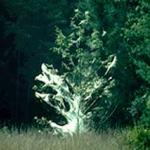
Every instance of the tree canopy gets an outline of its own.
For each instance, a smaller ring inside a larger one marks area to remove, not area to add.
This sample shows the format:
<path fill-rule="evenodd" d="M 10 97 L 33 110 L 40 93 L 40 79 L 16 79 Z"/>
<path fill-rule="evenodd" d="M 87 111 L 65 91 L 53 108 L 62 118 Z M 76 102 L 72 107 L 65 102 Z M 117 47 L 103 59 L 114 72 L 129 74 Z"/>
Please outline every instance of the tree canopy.
<path fill-rule="evenodd" d="M 149 117 L 150 113 L 150 35 L 150 8 L 149 1 L 145 0 L 114 0 L 110 1 L 104 0 L 84 0 L 80 1 L 74 0 L 62 0 L 58 1 L 50 0 L 16 0 L 12 1 L 6 0 L 0 0 L 0 32 L 1 34 L 0 39 L 1 49 L 0 62 L 1 80 L 0 93 L 1 97 L 0 102 L 0 119 L 1 123 L 15 123 L 16 125 L 33 123 L 34 116 L 42 117 L 43 116 L 56 123 L 65 122 L 64 118 L 51 106 L 50 107 L 35 98 L 32 86 L 37 85 L 36 90 L 55 95 L 54 91 L 45 89 L 40 89 L 43 84 L 33 79 L 40 73 L 41 63 L 48 64 L 44 72 L 52 65 L 51 71 L 58 70 L 57 75 L 64 80 L 69 92 L 73 94 L 73 92 L 82 97 L 82 101 L 87 101 L 84 103 L 85 113 L 92 112 L 92 116 L 90 119 L 90 126 L 97 131 L 103 128 L 132 125 L 136 123 L 149 129 L 150 121 Z M 68 105 L 64 102 L 67 110 Z"/>

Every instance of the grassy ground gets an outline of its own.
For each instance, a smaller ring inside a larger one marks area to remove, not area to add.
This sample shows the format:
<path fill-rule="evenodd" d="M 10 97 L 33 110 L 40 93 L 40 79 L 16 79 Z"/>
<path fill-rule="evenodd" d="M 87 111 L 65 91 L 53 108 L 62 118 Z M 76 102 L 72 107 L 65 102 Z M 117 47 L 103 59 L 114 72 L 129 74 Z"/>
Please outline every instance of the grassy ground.
<path fill-rule="evenodd" d="M 65 139 L 61 139 L 56 137 L 50 136 L 49 134 L 43 133 L 37 133 L 39 132 L 33 130 L 25 132 L 18 133 L 18 132 L 14 130 L 12 132 L 4 130 L 0 130 L 0 150 L 128 150 L 128 148 L 123 144 L 124 140 L 124 133 L 122 132 L 115 131 L 111 131 L 97 135 L 90 133 L 85 134 L 80 136 L 76 135 L 73 137 L 69 137 Z"/>

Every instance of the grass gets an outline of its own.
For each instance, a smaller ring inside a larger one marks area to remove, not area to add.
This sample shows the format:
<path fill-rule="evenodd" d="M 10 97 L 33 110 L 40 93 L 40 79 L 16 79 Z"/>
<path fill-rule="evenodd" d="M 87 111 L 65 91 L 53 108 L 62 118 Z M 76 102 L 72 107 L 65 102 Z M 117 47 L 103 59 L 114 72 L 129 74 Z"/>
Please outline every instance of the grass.
<path fill-rule="evenodd" d="M 10 131 L 2 129 L 1 131 L 0 129 L 0 150 L 128 150 L 127 145 L 126 147 L 123 143 L 124 139 L 124 132 L 114 131 L 109 131 L 106 133 L 102 133 L 98 135 L 92 133 L 88 133 L 81 135 L 77 135 L 63 139 L 61 139 L 45 133 L 39 133 L 35 130 L 28 130 L 27 132 L 21 131 L 19 134 L 17 130 Z"/>

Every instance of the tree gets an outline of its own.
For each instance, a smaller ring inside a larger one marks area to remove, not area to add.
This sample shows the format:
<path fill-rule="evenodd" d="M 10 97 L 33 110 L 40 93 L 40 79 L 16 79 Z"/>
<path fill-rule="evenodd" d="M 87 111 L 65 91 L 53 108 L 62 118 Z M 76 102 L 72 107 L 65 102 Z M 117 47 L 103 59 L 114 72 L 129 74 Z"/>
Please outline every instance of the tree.
<path fill-rule="evenodd" d="M 115 82 L 111 74 L 115 67 L 117 62 L 117 59 L 115 55 L 109 55 L 105 54 L 103 47 L 103 43 L 100 38 L 105 35 L 100 33 L 97 29 L 92 26 L 90 21 L 91 17 L 89 11 L 82 12 L 78 9 L 75 10 L 75 15 L 72 19 L 70 25 L 71 31 L 68 35 L 64 35 L 62 31 L 58 28 L 56 28 L 57 37 L 56 38 L 56 46 L 52 49 L 55 54 L 61 57 L 61 67 L 60 71 L 61 75 L 58 75 L 58 71 L 51 66 L 42 63 L 42 73 L 35 78 L 38 82 L 34 88 L 36 97 L 47 103 L 51 107 L 59 114 L 64 117 L 65 124 L 61 125 L 57 122 L 50 120 L 48 123 L 53 129 L 56 134 L 60 134 L 65 135 L 66 133 L 70 134 L 79 133 L 83 132 L 89 129 L 91 121 L 97 113 L 101 116 L 101 121 L 104 121 L 108 116 L 112 114 L 109 108 L 112 107 L 112 95 L 111 91 L 115 85 Z"/>
<path fill-rule="evenodd" d="M 128 48 L 129 58 L 132 65 L 133 65 L 136 76 L 135 80 L 140 83 L 134 95 L 135 97 L 134 101 L 132 103 L 131 107 L 131 111 L 132 115 L 135 120 L 136 121 L 140 119 L 141 118 L 145 123 L 143 124 L 148 124 L 149 120 L 146 116 L 148 116 L 149 112 L 149 110 L 148 106 L 150 93 L 149 94 L 150 76 L 150 35 L 150 25 L 149 20 L 150 22 L 150 16 L 149 14 L 150 10 L 149 3 L 145 0 L 142 0 L 138 1 L 138 5 L 135 6 L 134 9 L 130 10 L 130 12 L 127 17 L 128 19 L 126 23 L 126 26 L 124 30 L 125 39 L 128 46 Z M 148 122 L 147 123 L 143 120 L 147 120 Z"/>

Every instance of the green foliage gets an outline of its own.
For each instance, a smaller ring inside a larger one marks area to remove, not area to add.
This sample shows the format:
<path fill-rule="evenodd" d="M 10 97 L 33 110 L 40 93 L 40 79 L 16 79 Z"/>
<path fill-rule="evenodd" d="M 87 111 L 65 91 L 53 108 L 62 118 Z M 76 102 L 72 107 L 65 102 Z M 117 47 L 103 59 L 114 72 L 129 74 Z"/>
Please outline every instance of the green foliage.
<path fill-rule="evenodd" d="M 67 113 L 69 114 L 72 109 L 72 104 L 73 106 L 74 112 L 76 112 L 76 108 L 84 115 L 78 116 L 78 114 L 70 115 L 73 117 L 79 117 L 79 119 L 85 120 L 89 124 L 89 119 L 91 123 L 90 127 L 99 129 L 100 124 L 106 122 L 112 115 L 117 106 L 116 102 L 113 96 L 112 92 L 115 86 L 115 81 L 113 78 L 112 73 L 115 69 L 117 62 L 117 57 L 114 55 L 109 55 L 105 53 L 103 46 L 103 41 L 100 39 L 105 35 L 101 35 L 97 28 L 94 28 L 91 24 L 91 17 L 88 11 L 83 12 L 76 8 L 75 12 L 75 16 L 71 20 L 70 29 L 71 27 L 70 33 L 65 35 L 59 28 L 56 28 L 56 46 L 52 50 L 57 56 L 61 57 L 61 70 L 62 74 L 60 77 L 57 75 L 54 76 L 55 69 L 47 69 L 50 68 L 46 65 L 41 65 L 44 66 L 43 73 L 39 76 L 35 78 L 44 83 L 39 93 L 36 92 L 37 97 L 39 97 L 48 103 L 52 107 L 54 107 L 62 116 L 64 115 L 67 119 Z M 58 101 L 65 104 L 63 101 L 67 103 L 70 109 L 67 112 L 63 113 L 62 108 L 58 109 L 59 105 L 57 102 Z M 46 92 L 45 94 L 41 93 L 48 86 L 52 88 L 56 91 L 56 96 L 51 96 L 51 93 Z M 55 78 L 61 79 L 64 83 L 57 83 L 54 79 Z M 64 87 L 68 89 L 64 94 Z M 80 103 L 76 107 L 76 101 Z M 50 101 L 56 100 L 54 104 Z M 53 81 L 51 84 L 52 77 L 53 75 Z M 54 80 L 55 81 L 55 87 L 53 84 Z M 67 122 L 69 126 L 69 119 Z M 56 88 L 57 84 L 58 84 L 58 88 Z M 99 118 L 99 121 L 95 120 Z M 73 98 L 73 102 L 71 102 Z M 82 123 L 80 126 L 82 127 Z"/>
<path fill-rule="evenodd" d="M 135 97 L 134 101 L 131 102 L 130 112 L 134 120 L 135 121 L 139 120 L 142 114 L 146 108 L 147 96 L 148 93 L 145 93 L 145 91 L 147 91 L 148 90 L 144 88 L 146 87 L 141 87 L 141 89 L 140 89 L 135 93 Z M 144 96 L 143 94 L 144 93 Z"/>
<path fill-rule="evenodd" d="M 128 46 L 128 51 L 130 62 L 132 63 L 133 67 L 135 70 L 137 81 L 139 82 L 139 86 L 135 94 L 135 100 L 132 102 L 131 107 L 131 112 L 133 116 L 134 113 L 134 119 L 137 120 L 143 120 L 142 122 L 147 125 L 149 121 L 148 116 L 149 111 L 147 107 L 147 104 L 149 100 L 149 94 L 150 74 L 150 35 L 150 16 L 148 12 L 150 11 L 147 1 L 139 1 L 138 5 L 133 9 L 136 11 L 130 11 L 127 16 L 128 18 L 127 17 L 126 27 L 124 31 L 125 39 Z"/>
<path fill-rule="evenodd" d="M 130 111 L 137 126 L 130 132 L 128 137 L 132 149 L 140 150 L 148 150 L 150 146 L 149 144 L 150 142 L 150 117 L 149 119 L 150 113 L 149 103 L 150 95 L 150 87 L 149 89 L 150 81 L 150 35 L 150 18 L 149 11 L 150 13 L 150 8 L 148 4 L 148 1 L 144 0 L 138 1 L 138 4 L 128 13 L 127 18 L 126 27 L 124 31 L 125 39 L 127 44 L 129 57 L 130 61 L 133 66 L 134 70 L 136 74 L 136 79 L 139 83 L 138 87 L 135 93 L 134 94 L 134 99 L 131 104 Z"/>
<path fill-rule="evenodd" d="M 150 128 L 150 116 L 149 118 L 150 114 L 150 93 L 147 94 L 146 92 L 145 97 L 145 108 L 142 113 L 139 123 L 141 125 L 147 128 Z"/>
<path fill-rule="evenodd" d="M 125 31 L 125 38 L 127 41 L 129 47 L 128 52 L 130 54 L 130 58 L 132 62 L 135 66 L 136 72 L 142 80 L 148 83 L 149 85 L 150 77 L 149 59 L 150 57 L 150 36 L 149 38 L 150 32 L 150 21 L 149 8 L 146 7 L 143 2 L 138 6 L 134 9 L 137 10 L 133 13 L 129 13 L 128 18 L 127 24 L 127 28 Z"/>
<path fill-rule="evenodd" d="M 130 60 L 130 57 L 128 51 L 128 45 L 125 40 L 124 33 L 124 29 L 127 18 L 128 13 L 130 13 L 130 8 L 135 7 L 136 3 L 129 1 L 131 2 L 125 0 L 115 1 L 108 2 L 104 0 L 95 0 L 93 1 L 89 0 L 87 5 L 90 12 L 93 11 L 92 18 L 97 25 L 102 36 L 101 39 L 103 42 L 103 47 L 104 55 L 106 55 L 107 56 L 112 54 L 116 56 L 117 58 L 117 64 L 115 68 L 111 71 L 111 75 L 115 81 L 115 85 L 112 91 L 112 95 L 111 100 L 114 105 L 116 109 L 113 114 L 108 120 L 110 121 L 112 126 L 115 126 L 131 123 L 131 116 L 128 110 L 128 107 L 130 107 L 131 102 L 134 98 L 134 93 L 139 86 L 133 66 Z M 106 57 L 105 56 L 101 59 L 106 59 Z M 117 108 L 116 106 L 117 103 Z M 117 125 L 116 124 L 117 121 Z"/>
<path fill-rule="evenodd" d="M 149 31 L 150 33 L 149 26 L 149 22 L 150 18 L 149 14 L 147 14 L 140 16 L 140 18 L 136 18 L 134 22 L 131 26 L 129 30 L 128 28 L 125 33 L 127 37 L 127 40 L 130 46 L 129 48 L 130 48 L 129 52 L 131 57 L 131 59 L 133 63 L 136 67 L 136 72 L 145 82 L 149 83 L 150 79 L 150 69 L 149 65 L 150 49 L 149 50 L 150 46 L 149 44 L 150 42 Z"/>
<path fill-rule="evenodd" d="M 39 133 L 45 132 L 43 133 L 50 133 L 48 134 L 52 133 L 52 127 L 51 129 L 48 123 L 48 120 L 44 117 L 39 118 L 35 117 L 34 118 L 35 123 L 34 123 L 36 130 L 37 128 Z"/>
<path fill-rule="evenodd" d="M 93 113 L 92 117 L 93 123 L 92 127 L 100 128 L 100 125 L 106 121 L 111 115 L 110 115 L 113 111 L 117 104 L 113 97 L 112 92 L 115 86 L 115 80 L 111 76 L 113 71 L 115 70 L 116 64 L 115 55 L 108 55 L 104 50 L 102 38 L 103 35 L 99 32 L 97 28 L 93 27 L 92 20 L 91 22 L 92 17 L 89 11 L 85 11 L 85 13 L 77 9 L 75 11 L 75 15 L 72 19 L 70 28 L 72 32 L 68 35 L 64 36 L 61 30 L 57 29 L 56 47 L 52 50 L 63 57 L 62 62 L 62 69 L 66 72 L 66 76 L 71 83 L 77 93 L 85 100 L 86 106 L 85 112 L 91 111 Z M 114 60 L 114 64 L 112 63 Z"/>
<path fill-rule="evenodd" d="M 135 128 L 128 132 L 127 138 L 128 144 L 129 144 L 131 149 L 138 150 L 149 150 L 150 144 L 150 129 L 145 128 L 141 127 L 135 127 Z"/>

